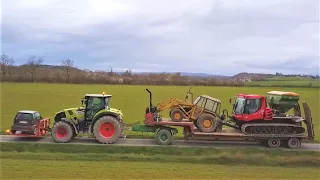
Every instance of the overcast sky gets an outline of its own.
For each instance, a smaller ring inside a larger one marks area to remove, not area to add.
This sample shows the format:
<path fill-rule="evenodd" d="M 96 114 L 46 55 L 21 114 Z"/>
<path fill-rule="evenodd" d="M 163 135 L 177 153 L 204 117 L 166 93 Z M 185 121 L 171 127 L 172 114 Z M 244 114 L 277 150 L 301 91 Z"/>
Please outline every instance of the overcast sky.
<path fill-rule="evenodd" d="M 16 64 L 24 64 L 30 55 L 43 56 L 45 64 L 60 64 L 64 58 L 73 59 L 77 67 L 95 70 L 106 70 L 111 67 L 118 71 L 131 68 L 134 72 L 148 71 L 167 72 L 199 72 L 224 75 L 231 75 L 245 71 L 250 72 L 273 73 L 277 72 L 290 73 L 319 74 L 319 0 L 190 0 L 119 0 L 115 1 L 101 0 L 1 0 L 1 11 L 2 16 L 1 25 L 1 51 L 15 58 Z"/>

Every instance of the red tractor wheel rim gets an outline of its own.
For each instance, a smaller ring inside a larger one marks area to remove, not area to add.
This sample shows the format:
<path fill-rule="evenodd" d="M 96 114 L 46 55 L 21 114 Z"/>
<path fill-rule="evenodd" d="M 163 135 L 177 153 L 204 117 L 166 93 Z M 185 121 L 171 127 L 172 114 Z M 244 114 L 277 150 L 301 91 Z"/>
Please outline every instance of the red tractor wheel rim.
<path fill-rule="evenodd" d="M 101 124 L 99 131 L 101 136 L 103 136 L 105 138 L 109 138 L 113 136 L 115 132 L 115 128 L 113 124 L 106 122 L 108 123 L 105 123 Z"/>
<path fill-rule="evenodd" d="M 68 133 L 67 129 L 63 127 L 59 127 L 56 132 L 56 136 L 60 139 L 65 137 L 69 134 Z"/>

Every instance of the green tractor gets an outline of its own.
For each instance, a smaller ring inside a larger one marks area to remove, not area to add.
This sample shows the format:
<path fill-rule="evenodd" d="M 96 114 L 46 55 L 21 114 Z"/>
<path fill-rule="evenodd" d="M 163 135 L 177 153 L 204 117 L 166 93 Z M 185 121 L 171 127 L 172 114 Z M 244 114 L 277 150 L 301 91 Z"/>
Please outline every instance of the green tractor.
<path fill-rule="evenodd" d="M 65 109 L 61 111 L 56 113 L 54 119 L 54 124 L 52 128 L 52 137 L 56 142 L 63 143 L 69 142 L 71 140 L 81 132 L 86 133 L 93 133 L 95 139 L 101 143 L 106 144 L 111 144 L 118 140 L 122 136 L 123 126 L 124 126 L 123 119 L 123 114 L 121 110 L 115 109 L 110 107 L 110 100 L 113 95 L 108 95 L 104 94 L 86 94 L 82 101 L 82 107 Z"/>

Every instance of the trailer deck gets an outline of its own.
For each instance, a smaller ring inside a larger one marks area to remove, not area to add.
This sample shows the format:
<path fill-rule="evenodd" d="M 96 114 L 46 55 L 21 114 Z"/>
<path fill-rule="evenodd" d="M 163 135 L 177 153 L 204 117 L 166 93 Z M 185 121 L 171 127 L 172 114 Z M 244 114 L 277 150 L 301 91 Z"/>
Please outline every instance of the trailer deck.
<path fill-rule="evenodd" d="M 286 137 L 286 135 L 270 136 L 265 135 L 257 136 L 246 134 L 237 129 L 223 129 L 219 131 L 207 133 L 205 132 L 200 132 L 197 128 L 194 123 L 186 119 L 179 122 L 175 122 L 170 119 L 172 118 L 163 118 L 150 113 L 145 114 L 144 125 L 133 125 L 131 131 L 147 132 L 151 132 L 155 133 L 155 137 L 158 144 L 163 145 L 169 145 L 173 143 L 173 138 L 178 132 L 177 128 L 183 128 L 183 134 L 185 140 L 197 139 L 213 141 L 221 140 L 225 141 L 232 140 L 258 141 L 267 146 L 272 147 L 272 143 L 276 143 L 273 141 L 282 141 L 287 143 L 290 139 L 297 142 L 295 147 L 291 146 L 290 148 L 298 148 L 301 144 L 301 139 L 308 138 L 314 138 L 313 125 L 312 120 L 310 112 L 308 112 L 305 106 L 306 112 L 306 121 L 304 121 L 307 126 L 307 133 L 303 135 L 291 136 Z"/>

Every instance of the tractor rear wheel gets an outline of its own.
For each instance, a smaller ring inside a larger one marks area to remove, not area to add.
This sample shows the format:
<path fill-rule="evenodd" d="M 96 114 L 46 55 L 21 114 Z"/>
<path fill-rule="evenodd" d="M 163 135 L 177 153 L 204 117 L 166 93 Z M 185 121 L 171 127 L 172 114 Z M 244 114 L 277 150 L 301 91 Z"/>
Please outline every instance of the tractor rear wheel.
<path fill-rule="evenodd" d="M 122 131 L 120 122 L 114 117 L 112 116 L 103 116 L 99 118 L 94 125 L 93 130 L 93 132 L 95 139 L 101 143 L 106 144 L 111 144 L 117 141 L 119 138 L 121 134 L 121 130 Z"/>
<path fill-rule="evenodd" d="M 211 114 L 209 114 L 205 113 L 207 114 L 202 114 L 197 120 L 197 127 L 199 127 L 200 131 L 203 132 L 214 132 L 217 126 L 217 122 L 216 117 Z"/>
<path fill-rule="evenodd" d="M 55 123 L 52 129 L 52 134 L 51 132 L 52 137 L 56 142 L 61 143 L 66 143 L 70 141 L 73 137 L 73 127 L 68 123 L 64 121 L 59 121 Z"/>
<path fill-rule="evenodd" d="M 170 116 L 172 120 L 172 121 L 177 122 L 183 121 L 182 120 L 184 116 L 183 114 L 185 114 L 179 109 L 173 109 L 171 112 Z"/>

